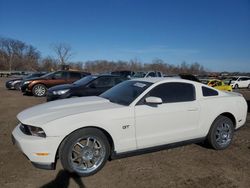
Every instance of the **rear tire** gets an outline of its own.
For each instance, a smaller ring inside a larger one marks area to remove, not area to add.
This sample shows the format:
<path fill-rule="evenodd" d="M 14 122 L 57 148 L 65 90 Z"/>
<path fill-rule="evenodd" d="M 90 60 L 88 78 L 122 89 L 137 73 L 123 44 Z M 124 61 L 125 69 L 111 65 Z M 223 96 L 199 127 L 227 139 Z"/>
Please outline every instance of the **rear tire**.
<path fill-rule="evenodd" d="M 70 134 L 62 143 L 59 149 L 59 157 L 61 161 L 63 168 L 70 172 L 75 173 L 80 176 L 84 177 L 92 175 L 96 173 L 103 168 L 110 154 L 110 145 L 107 138 L 103 132 L 97 129 L 93 128 L 84 128 Z"/>
<path fill-rule="evenodd" d="M 220 116 L 216 118 L 211 127 L 209 133 L 207 137 L 207 142 L 212 148 L 216 150 L 220 150 L 225 149 L 230 146 L 231 143 L 233 138 L 234 128 L 233 122 L 228 117 L 222 116 Z"/>
<path fill-rule="evenodd" d="M 33 86 L 32 91 L 33 95 L 37 97 L 42 97 L 46 96 L 47 90 L 46 86 L 42 84 L 35 84 L 37 85 Z"/>

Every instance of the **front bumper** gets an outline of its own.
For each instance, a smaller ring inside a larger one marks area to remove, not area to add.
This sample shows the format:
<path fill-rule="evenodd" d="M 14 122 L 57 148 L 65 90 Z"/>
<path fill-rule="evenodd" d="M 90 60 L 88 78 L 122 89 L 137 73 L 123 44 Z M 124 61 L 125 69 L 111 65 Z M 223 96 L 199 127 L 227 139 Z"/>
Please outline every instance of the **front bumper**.
<path fill-rule="evenodd" d="M 34 136 L 24 134 L 20 129 L 20 124 L 13 130 L 12 135 L 12 140 L 13 144 L 17 146 L 32 163 L 35 167 L 37 167 L 45 169 L 54 169 L 55 167 L 56 156 L 57 150 L 63 138 L 59 137 L 47 137 L 45 138 Z M 38 155 L 38 153 L 48 153 L 48 155 Z"/>
<path fill-rule="evenodd" d="M 32 92 L 28 89 L 28 85 L 30 84 L 22 84 L 21 86 L 21 90 L 23 93 L 30 92 Z"/>

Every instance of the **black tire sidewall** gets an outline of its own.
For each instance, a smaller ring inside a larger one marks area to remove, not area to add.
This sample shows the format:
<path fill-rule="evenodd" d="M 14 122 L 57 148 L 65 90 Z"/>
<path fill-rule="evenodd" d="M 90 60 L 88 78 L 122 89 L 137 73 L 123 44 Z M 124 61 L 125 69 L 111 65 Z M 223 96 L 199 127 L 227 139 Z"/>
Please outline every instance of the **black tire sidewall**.
<path fill-rule="evenodd" d="M 32 90 L 32 94 L 37 97 L 42 97 L 46 96 L 47 90 L 46 86 L 43 84 L 37 84 L 33 86 Z M 41 86 L 45 88 L 45 92 L 44 95 L 40 96 L 35 93 L 35 88 L 39 86 Z"/>
<path fill-rule="evenodd" d="M 110 153 L 110 145 L 107 138 L 103 132 L 98 129 L 94 128 L 82 128 L 84 129 L 80 129 L 72 133 L 64 139 L 59 149 L 59 157 L 62 165 L 64 169 L 68 170 L 69 172 L 77 174 L 79 176 L 80 176 L 84 177 L 92 175 L 96 173 L 103 168 L 109 157 Z M 103 161 L 98 168 L 93 171 L 89 173 L 84 173 L 76 172 L 71 165 L 70 159 L 69 158 L 69 154 L 71 151 L 72 146 L 78 138 L 82 137 L 84 136 L 90 136 L 97 137 L 103 144 L 105 148 L 106 153 Z"/>
<path fill-rule="evenodd" d="M 15 90 L 19 90 L 20 88 L 20 83 L 16 83 L 14 86 Z"/>
<path fill-rule="evenodd" d="M 223 116 L 219 116 L 213 123 L 210 129 L 209 133 L 207 137 L 207 140 L 210 146 L 215 149 L 218 150 L 222 150 L 228 148 L 231 144 L 233 139 L 234 131 L 234 126 L 232 120 L 227 117 Z M 216 141 L 216 136 L 215 138 L 216 131 L 218 126 L 222 124 L 220 123 L 222 123 L 225 122 L 229 125 L 230 125 L 232 133 L 232 138 L 229 144 L 223 147 L 219 145 Z"/>

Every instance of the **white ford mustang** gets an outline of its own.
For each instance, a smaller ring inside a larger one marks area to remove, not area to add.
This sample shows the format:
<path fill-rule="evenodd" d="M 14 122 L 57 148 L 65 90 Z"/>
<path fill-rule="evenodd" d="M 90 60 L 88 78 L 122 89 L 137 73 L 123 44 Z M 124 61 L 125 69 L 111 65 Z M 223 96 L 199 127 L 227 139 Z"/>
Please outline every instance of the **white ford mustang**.
<path fill-rule="evenodd" d="M 247 114 L 247 104 L 242 95 L 236 93 L 219 91 L 215 89 L 196 82 L 174 78 L 147 78 L 126 81 L 112 88 L 99 96 L 85 97 L 61 100 L 35 106 L 19 113 L 17 117 L 20 122 L 18 126 L 13 130 L 12 137 L 13 141 L 37 168 L 54 169 L 57 160 L 59 157 L 64 168 L 70 172 L 74 172 L 81 176 L 88 176 L 93 174 L 100 170 L 108 159 L 112 159 L 186 144 L 200 142 L 205 140 L 213 148 L 218 150 L 227 148 L 231 144 L 234 131 L 240 127 L 245 123 Z"/>

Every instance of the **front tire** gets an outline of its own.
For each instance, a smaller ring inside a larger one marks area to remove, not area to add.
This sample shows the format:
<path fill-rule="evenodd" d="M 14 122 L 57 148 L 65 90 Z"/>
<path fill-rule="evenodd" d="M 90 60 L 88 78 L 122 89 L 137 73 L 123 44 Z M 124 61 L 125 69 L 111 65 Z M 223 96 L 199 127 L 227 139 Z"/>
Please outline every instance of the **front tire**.
<path fill-rule="evenodd" d="M 227 117 L 223 116 L 219 116 L 213 123 L 210 129 L 209 133 L 207 137 L 207 141 L 210 146 L 216 150 L 220 150 L 225 149 L 230 146 L 231 143 L 233 138 L 234 128 L 233 122 Z"/>
<path fill-rule="evenodd" d="M 238 84 L 235 84 L 234 89 L 239 89 L 239 88 Z"/>
<path fill-rule="evenodd" d="M 47 90 L 46 86 L 42 84 L 35 84 L 37 85 L 33 86 L 32 91 L 33 95 L 37 97 L 42 97 L 46 96 Z"/>
<path fill-rule="evenodd" d="M 103 132 L 97 129 L 93 128 L 84 128 L 72 133 L 64 140 L 59 149 L 59 157 L 61 161 L 63 167 L 70 172 L 75 173 L 80 176 L 84 177 L 92 175 L 98 172 L 105 164 L 110 154 L 110 146 L 107 138 Z"/>
<path fill-rule="evenodd" d="M 20 90 L 20 83 L 16 83 L 14 86 L 15 90 Z"/>

